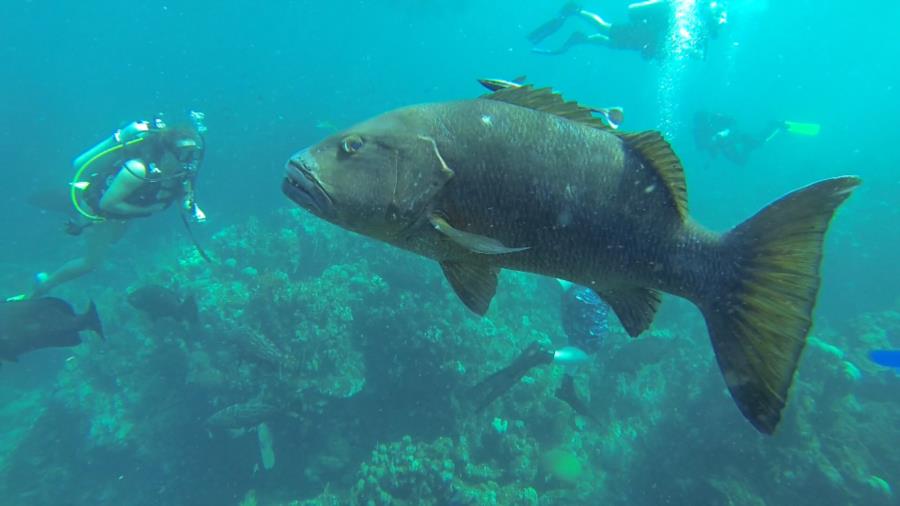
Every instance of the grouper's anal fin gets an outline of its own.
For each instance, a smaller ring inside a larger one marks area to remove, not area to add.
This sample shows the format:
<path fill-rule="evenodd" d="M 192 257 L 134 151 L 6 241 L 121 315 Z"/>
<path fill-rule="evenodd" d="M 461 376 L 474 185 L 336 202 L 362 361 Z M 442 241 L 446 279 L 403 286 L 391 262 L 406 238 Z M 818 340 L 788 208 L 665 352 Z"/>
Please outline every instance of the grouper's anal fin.
<path fill-rule="evenodd" d="M 672 199 L 672 205 L 682 219 L 687 218 L 688 214 L 686 179 L 682 164 L 669 143 L 663 137 L 659 132 L 653 131 L 634 133 L 622 133 L 616 134 L 622 139 L 626 145 L 642 158 L 644 162 L 652 168 L 661 180 Z"/>
<path fill-rule="evenodd" d="M 653 320 L 661 300 L 660 292 L 650 289 L 635 286 L 633 287 L 618 287 L 609 289 L 595 290 L 600 298 L 607 302 L 616 314 L 628 334 L 632 337 L 636 337 L 647 329 Z"/>
<path fill-rule="evenodd" d="M 500 268 L 483 264 L 468 262 L 440 262 L 444 274 L 456 294 L 467 307 L 478 315 L 483 316 L 487 311 L 496 291 Z"/>

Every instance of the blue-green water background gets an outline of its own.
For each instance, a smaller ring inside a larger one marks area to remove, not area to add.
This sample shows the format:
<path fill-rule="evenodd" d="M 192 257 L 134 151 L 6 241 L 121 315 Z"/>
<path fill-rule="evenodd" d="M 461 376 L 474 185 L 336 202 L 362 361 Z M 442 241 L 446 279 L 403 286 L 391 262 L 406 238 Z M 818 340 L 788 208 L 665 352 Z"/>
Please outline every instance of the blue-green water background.
<path fill-rule="evenodd" d="M 861 175 L 866 182 L 837 218 L 828 239 L 817 321 L 836 323 L 865 313 L 896 307 L 900 291 L 900 179 L 895 135 L 900 109 L 900 46 L 894 28 L 900 20 L 898 2 L 731 1 L 729 26 L 711 45 L 707 60 L 682 62 L 671 90 L 660 89 L 665 64 L 645 61 L 635 54 L 583 46 L 557 58 L 532 54 L 524 35 L 556 12 L 558 2 L 497 0 L 492 2 L 387 0 L 319 2 L 99 2 L 6 1 L 0 7 L 0 91 L 0 142 L 6 198 L 0 200 L 5 232 L 0 257 L 9 294 L 23 290 L 36 270 L 50 268 L 77 252 L 77 245 L 58 231 L 59 219 L 26 204 L 29 192 L 68 181 L 72 158 L 125 122 L 161 111 L 201 110 L 207 114 L 208 151 L 197 195 L 211 220 L 201 239 L 226 226 L 291 205 L 279 191 L 282 166 L 289 155 L 329 134 L 324 123 L 341 128 L 385 110 L 412 103 L 470 98 L 482 93 L 474 78 L 527 75 L 531 82 L 552 86 L 583 103 L 621 105 L 626 110 L 625 130 L 653 129 L 663 125 L 686 166 L 692 215 L 715 230 L 727 229 L 779 195 L 817 179 L 848 173 Z M 702 109 L 726 112 L 753 130 L 775 118 L 821 123 L 822 133 L 812 138 L 780 135 L 739 167 L 695 151 L 689 128 L 693 112 Z M 119 252 L 146 250 L 178 224 L 172 216 L 143 221 Z M 625 19 L 625 2 L 587 2 L 614 21 Z M 130 281 L 117 271 L 96 273 L 94 279 L 125 287 Z"/>
<path fill-rule="evenodd" d="M 358 2 L 205 3 L 5 2 L 1 52 L 5 68 L 0 139 L 8 197 L 2 201 L 9 245 L 0 252 L 2 262 L 46 256 L 58 240 L 22 201 L 29 189 L 54 184 L 68 177 L 71 159 L 121 123 L 159 111 L 201 110 L 208 114 L 210 146 L 199 194 L 217 225 L 286 204 L 277 187 L 282 164 L 289 154 L 322 138 L 321 121 L 341 127 L 403 104 L 474 97 L 481 92 L 474 77 L 527 75 L 533 82 L 550 85 L 585 103 L 624 105 L 628 130 L 652 129 L 660 124 L 660 65 L 646 62 L 636 55 L 581 47 L 564 57 L 550 58 L 530 53 L 524 34 L 557 12 L 554 2 L 424 2 L 384 1 Z M 698 220 L 717 230 L 730 227 L 774 197 L 814 179 L 848 173 L 861 174 L 867 181 L 840 228 L 854 237 L 829 250 L 822 306 L 834 311 L 880 308 L 898 296 L 895 280 L 900 279 L 897 197 L 900 193 L 892 138 L 900 108 L 897 60 L 900 48 L 889 27 L 900 18 L 900 6 L 892 2 L 757 2 L 732 2 L 730 27 L 711 46 L 707 61 L 688 61 L 674 96 L 681 121 L 672 140 L 688 171 L 692 212 Z M 821 122 L 824 131 L 814 139 L 777 139 L 742 168 L 709 162 L 694 150 L 688 126 L 696 109 L 725 111 L 753 129 L 774 118 Z M 625 18 L 624 3 L 604 6 L 612 20 Z"/>

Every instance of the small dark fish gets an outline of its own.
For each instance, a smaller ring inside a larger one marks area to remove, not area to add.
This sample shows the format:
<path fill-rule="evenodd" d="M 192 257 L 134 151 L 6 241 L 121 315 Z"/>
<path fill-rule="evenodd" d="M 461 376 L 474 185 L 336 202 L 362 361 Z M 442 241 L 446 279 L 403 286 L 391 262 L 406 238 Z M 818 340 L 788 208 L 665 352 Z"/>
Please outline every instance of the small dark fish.
<path fill-rule="evenodd" d="M 526 78 L 524 75 L 511 80 L 496 78 L 484 78 L 478 79 L 478 82 L 491 91 L 497 91 L 501 89 L 520 87 L 525 84 Z"/>
<path fill-rule="evenodd" d="M 145 313 L 154 320 L 167 317 L 190 323 L 198 323 L 198 310 L 196 302 L 193 296 L 189 295 L 182 300 L 179 295 L 170 289 L 159 285 L 147 285 L 128 294 L 127 299 L 129 304 Z"/>
<path fill-rule="evenodd" d="M 42 348 L 75 346 L 81 343 L 79 332 L 86 330 L 92 330 L 104 339 L 102 326 L 97 313 L 95 304 L 91 302 L 87 310 L 81 315 L 76 314 L 70 304 L 58 298 L 48 297 L 28 300 L 0 302 L 0 360 L 15 361 L 19 355 Z"/>
<path fill-rule="evenodd" d="M 900 369 L 900 350 L 873 350 L 869 352 L 869 359 L 876 364 L 897 369 Z"/>
<path fill-rule="evenodd" d="M 207 424 L 214 427 L 229 429 L 235 429 L 253 426 L 265 421 L 277 412 L 275 407 L 259 401 L 250 401 L 245 403 L 230 405 L 216 412 L 207 419 Z"/>

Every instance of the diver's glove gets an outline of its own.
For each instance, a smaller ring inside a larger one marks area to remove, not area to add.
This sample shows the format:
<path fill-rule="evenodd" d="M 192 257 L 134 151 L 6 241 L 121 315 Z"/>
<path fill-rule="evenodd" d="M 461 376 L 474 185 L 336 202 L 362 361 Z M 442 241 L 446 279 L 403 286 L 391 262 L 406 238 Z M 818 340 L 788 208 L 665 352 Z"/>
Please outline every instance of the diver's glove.
<path fill-rule="evenodd" d="M 190 220 L 195 223 L 206 223 L 206 216 L 204 212 L 194 203 L 188 213 Z"/>
<path fill-rule="evenodd" d="M 188 220 L 194 223 L 202 223 L 206 222 L 206 215 L 199 207 L 194 200 L 192 194 L 189 194 L 184 200 L 182 209 Z"/>
<path fill-rule="evenodd" d="M 77 236 L 81 234 L 85 229 L 94 224 L 91 222 L 79 223 L 71 219 L 69 219 L 64 223 L 63 228 L 64 232 L 69 235 L 73 236 Z"/>

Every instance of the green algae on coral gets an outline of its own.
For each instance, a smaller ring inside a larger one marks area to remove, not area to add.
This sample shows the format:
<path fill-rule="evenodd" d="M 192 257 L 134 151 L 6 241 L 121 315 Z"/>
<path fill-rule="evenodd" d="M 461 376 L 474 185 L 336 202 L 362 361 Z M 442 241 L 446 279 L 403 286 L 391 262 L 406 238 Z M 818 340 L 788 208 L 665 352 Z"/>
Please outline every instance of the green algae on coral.
<path fill-rule="evenodd" d="M 577 454 L 570 450 L 562 448 L 554 448 L 544 453 L 541 457 L 541 462 L 542 468 L 546 474 L 552 478 L 568 484 L 576 484 L 585 472 L 582 463 Z"/>

